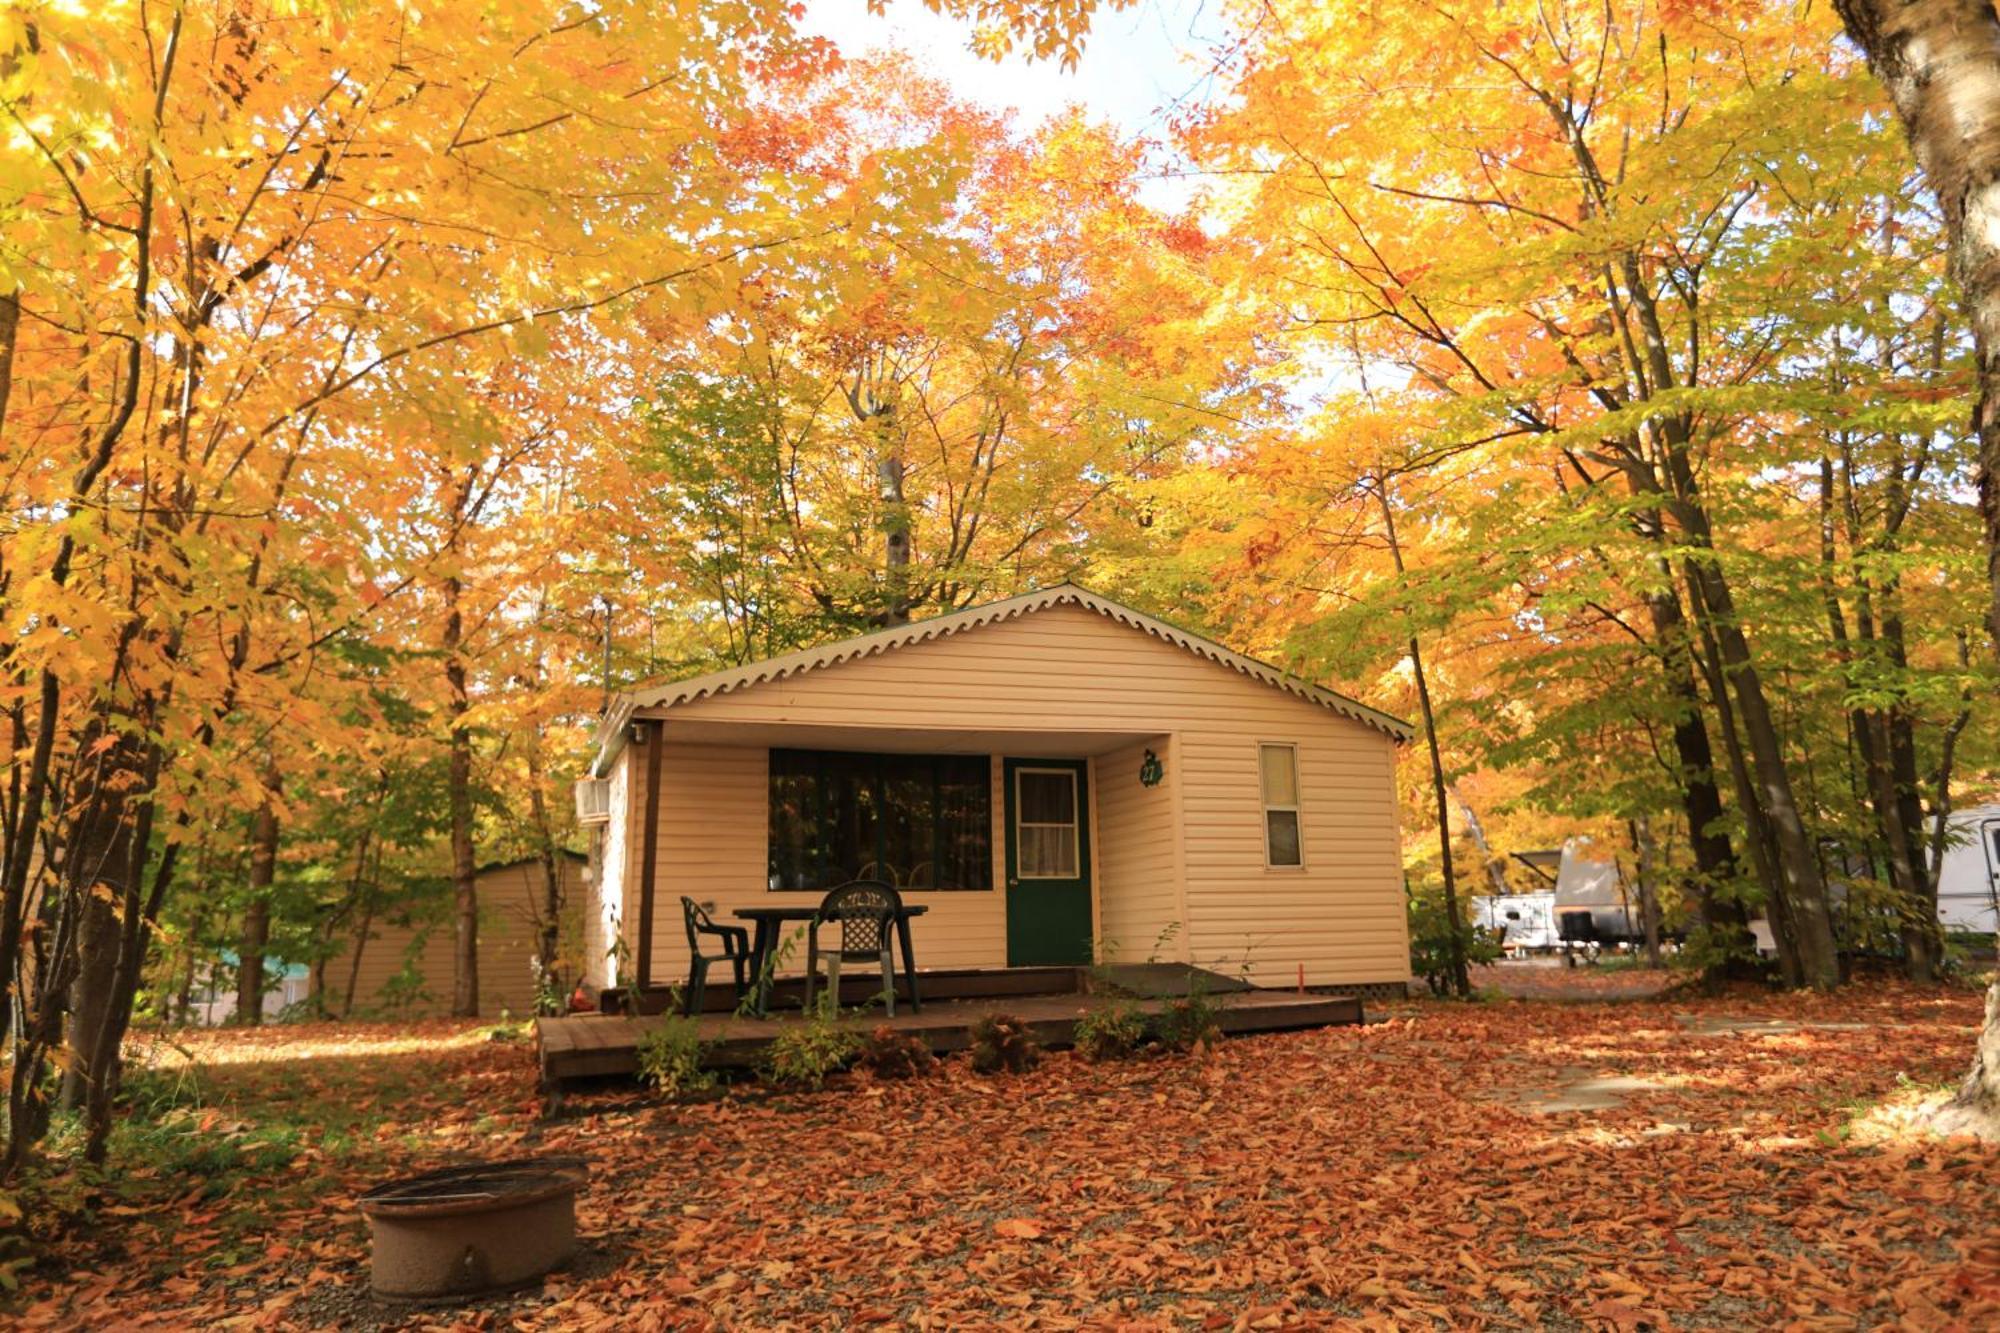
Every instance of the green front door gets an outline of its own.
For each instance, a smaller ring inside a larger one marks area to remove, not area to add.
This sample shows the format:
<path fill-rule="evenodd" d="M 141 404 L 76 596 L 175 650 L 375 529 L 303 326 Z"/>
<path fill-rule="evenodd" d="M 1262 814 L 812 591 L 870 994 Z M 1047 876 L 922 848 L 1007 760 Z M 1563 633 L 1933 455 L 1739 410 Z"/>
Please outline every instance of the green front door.
<path fill-rule="evenodd" d="M 1012 966 L 1089 964 L 1092 960 L 1092 922 L 1086 762 L 1071 760 L 1009 759 L 1002 764 L 1005 787 L 1008 964 Z"/>

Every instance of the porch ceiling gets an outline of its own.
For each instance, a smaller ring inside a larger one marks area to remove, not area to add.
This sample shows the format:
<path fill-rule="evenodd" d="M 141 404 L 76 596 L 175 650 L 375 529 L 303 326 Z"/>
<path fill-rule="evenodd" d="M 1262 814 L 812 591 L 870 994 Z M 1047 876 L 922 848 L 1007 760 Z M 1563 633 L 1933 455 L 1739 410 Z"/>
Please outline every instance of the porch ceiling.
<path fill-rule="evenodd" d="M 1162 733 L 1119 731 L 966 730 L 922 728 L 887 729 L 878 727 L 682 721 L 667 717 L 663 723 L 665 740 L 673 743 L 897 753 L 989 754 L 1012 757 L 1081 758 L 1103 754 L 1137 743 L 1160 738 Z"/>

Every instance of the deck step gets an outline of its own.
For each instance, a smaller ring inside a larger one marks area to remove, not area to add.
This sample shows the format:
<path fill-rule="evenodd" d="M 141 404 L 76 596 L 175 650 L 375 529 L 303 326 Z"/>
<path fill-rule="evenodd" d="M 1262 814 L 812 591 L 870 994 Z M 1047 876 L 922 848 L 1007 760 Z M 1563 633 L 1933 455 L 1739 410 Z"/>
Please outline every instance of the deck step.
<path fill-rule="evenodd" d="M 1023 1021 L 1044 1047 L 1072 1045 L 1078 1020 L 1086 1010 L 1114 1003 L 1112 997 L 1045 994 L 928 1001 L 919 1015 L 901 1008 L 893 1020 L 874 1009 L 842 1020 L 863 1031 L 884 1024 L 922 1039 L 932 1051 L 942 1054 L 967 1049 L 973 1024 L 990 1014 L 1005 1013 Z M 543 1080 L 551 1088 L 571 1079 L 636 1074 L 638 1045 L 643 1034 L 663 1020 L 655 1016 L 582 1015 L 537 1020 L 537 1036 Z M 1215 997 L 1218 1023 L 1224 1033 L 1234 1035 L 1362 1023 L 1363 1007 L 1359 997 L 1250 990 Z M 707 1063 L 722 1068 L 753 1068 L 784 1023 L 798 1023 L 796 1015 L 760 1020 L 710 1013 L 701 1018 L 702 1037 L 711 1044 Z M 1161 1012 L 1170 999 L 1135 1000 L 1146 1013 Z"/>

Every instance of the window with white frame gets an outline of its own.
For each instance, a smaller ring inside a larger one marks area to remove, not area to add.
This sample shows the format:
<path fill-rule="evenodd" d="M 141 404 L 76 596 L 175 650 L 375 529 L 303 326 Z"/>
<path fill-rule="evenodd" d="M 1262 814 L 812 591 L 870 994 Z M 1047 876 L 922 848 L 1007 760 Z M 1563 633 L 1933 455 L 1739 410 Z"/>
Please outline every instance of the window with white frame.
<path fill-rule="evenodd" d="M 1023 767 L 1016 769 L 1016 875 L 1022 879 L 1074 879 L 1080 877 L 1080 831 L 1077 771 L 1070 769 L 1043 769 Z"/>
<path fill-rule="evenodd" d="M 1303 865 L 1297 746 L 1289 743 L 1265 743 L 1260 745 L 1260 775 L 1264 812 L 1267 867 L 1298 867 Z"/>

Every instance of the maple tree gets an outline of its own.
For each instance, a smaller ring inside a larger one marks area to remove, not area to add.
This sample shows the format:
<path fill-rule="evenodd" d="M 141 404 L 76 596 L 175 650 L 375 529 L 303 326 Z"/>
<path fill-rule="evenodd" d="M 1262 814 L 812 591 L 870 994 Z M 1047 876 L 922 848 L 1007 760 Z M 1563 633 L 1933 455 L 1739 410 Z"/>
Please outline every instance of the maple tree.
<path fill-rule="evenodd" d="M 1805 731 L 1794 681 L 1845 662 L 1842 726 L 1869 809 L 1849 826 L 1886 870 L 1912 971 L 1927 975 L 1937 959 L 1918 792 L 1940 762 L 1948 785 L 1963 694 L 1983 672 L 1957 658 L 1955 637 L 1978 623 L 1963 594 L 1961 483 L 1970 459 L 1947 404 L 1963 351 L 1947 324 L 1935 229 L 1903 176 L 1894 141 L 1867 115 L 1874 89 L 1827 39 L 1760 5 L 1739 5 L 1728 21 L 1635 5 L 1546 17 L 1504 6 L 1475 14 L 1262 7 L 1229 104 L 1189 126 L 1192 149 L 1241 181 L 1243 224 L 1272 239 L 1258 289 L 1275 294 L 1295 340 L 1364 382 L 1360 394 L 1330 402 L 1308 426 L 1328 442 L 1261 448 L 1247 460 L 1291 489 L 1234 538 L 1251 587 L 1285 586 L 1289 612 L 1265 631 L 1319 670 L 1409 657 L 1399 625 L 1428 622 L 1467 657 L 1449 695 L 1479 717 L 1477 758 L 1506 764 L 1536 758 L 1578 812 L 1628 819 L 1658 813 L 1640 779 L 1677 792 L 1710 946 L 1737 951 L 1746 894 L 1768 907 L 1789 975 L 1822 986 L 1834 984 L 1834 913 L 1819 850 L 1830 810 L 1815 772 L 1829 745 Z M 1421 474 L 1425 503 L 1399 522 L 1424 555 L 1419 587 L 1366 552 L 1385 532 L 1365 481 L 1388 472 Z M 1615 788 L 1575 783 L 1582 729 L 1618 728 L 1610 753 L 1642 759 Z M 1838 131 L 1802 137 L 1790 127 L 1836 103 L 1853 109 Z M 1799 502 L 1818 483 L 1821 523 Z"/>
<path fill-rule="evenodd" d="M 698 150 L 762 70 L 816 59 L 775 4 L 697 5 L 670 23 L 652 6 L 602 6 L 584 20 L 558 3 L 486 13 L 110 6 L 13 8 L 4 19 L 9 312 L 6 404 L 11 513 L 42 516 L 8 539 L 7 697 L 20 762 L 8 797 L 0 963 L 34 983 L 14 1067 L 12 1154 L 32 1139 L 44 1052 L 63 1047 L 101 1147 L 129 1005 L 204 782 L 263 792 L 264 761 L 239 735 L 299 724 L 295 689 L 329 641 L 369 618 L 374 605 L 450 570 L 375 569 L 368 514 L 392 514 L 428 486 L 420 470 L 379 466 L 398 411 L 441 422 L 492 367 L 541 354 L 551 322 L 583 326 L 650 305 L 666 320 L 697 279 L 808 230 L 844 226 L 799 209 L 783 177 L 704 169 Z M 73 984 L 86 1006 L 64 1022 Z"/>
<path fill-rule="evenodd" d="M 1152 205 L 1138 181 L 1162 149 L 1071 112 L 1026 130 L 888 57 L 844 62 L 776 0 L 401 6 L 24 3 L 0 13 L 0 495 L 0 694 L 10 753 L 0 804 L 0 972 L 11 984 L 8 1171 L 49 1131 L 51 1095 L 83 1111 L 86 1158 L 106 1153 L 132 1015 L 185 1018 L 219 977 L 251 1025 L 271 987 L 266 957 L 310 966 L 323 1009 L 359 1015 L 353 958 L 385 920 L 454 936 L 453 1009 L 478 1012 L 476 868 L 485 856 L 558 857 L 594 708 L 619 685 L 756 658 L 1076 576 L 1422 720 L 1425 737 L 1400 772 L 1415 911 L 1437 910 L 1454 990 L 1469 992 L 1463 898 L 1508 884 L 1503 849 L 1586 833 L 1633 864 L 1650 954 L 1679 926 L 1710 979 L 1755 969 L 1750 922 L 1767 918 L 1789 983 L 1832 988 L 1845 951 L 1889 951 L 1920 981 L 1953 965 L 1935 905 L 1948 818 L 2000 765 L 1991 719 L 2000 591 L 1996 521 L 1989 114 L 1997 27 L 1989 4 L 1778 6 L 1747 1 L 1451 8 L 1243 1 L 1212 69 L 1217 94 L 1167 122 L 1199 192 L 1179 211 Z M 1076 62 L 1097 1 L 925 0 L 968 23 L 975 50 Z M 581 967 L 554 897 L 537 908 L 538 963 L 559 993 Z M 1835 38 L 1841 20 L 1883 82 Z"/>
<path fill-rule="evenodd" d="M 678 598 L 715 601 L 728 661 L 770 655 L 812 640 L 947 611 L 1088 568 L 1097 552 L 1134 545 L 1148 484 L 1179 469 L 1225 428 L 1256 350 L 1229 330 L 1208 271 L 1215 247 L 1191 221 L 1157 212 L 1135 198 L 1136 148 L 1073 117 L 1013 141 L 999 118 L 953 103 L 942 88 L 886 63 L 853 65 L 838 78 L 795 91 L 732 146 L 752 167 L 783 159 L 846 194 L 873 177 L 904 200 L 899 225 L 864 238 L 851 233 L 769 255 L 648 395 L 655 446 L 640 457 L 643 484 L 629 500 L 633 545 L 653 547 L 671 533 Z"/>

